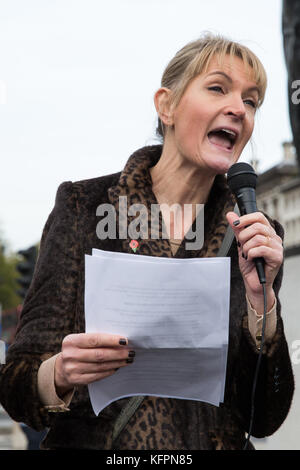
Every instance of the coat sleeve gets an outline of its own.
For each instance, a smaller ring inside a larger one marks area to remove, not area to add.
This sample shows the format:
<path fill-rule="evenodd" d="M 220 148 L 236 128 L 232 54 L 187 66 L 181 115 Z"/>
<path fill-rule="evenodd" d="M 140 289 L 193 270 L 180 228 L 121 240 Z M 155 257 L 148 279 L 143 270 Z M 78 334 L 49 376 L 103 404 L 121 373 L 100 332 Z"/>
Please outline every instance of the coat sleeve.
<path fill-rule="evenodd" d="M 282 265 L 274 282 L 273 287 L 277 300 L 277 326 L 275 334 L 271 341 L 264 346 L 257 382 L 254 404 L 254 416 L 252 434 L 255 437 L 261 438 L 272 434 L 279 428 L 286 418 L 290 408 L 294 391 L 294 378 L 287 344 L 284 333 L 284 328 L 281 313 L 281 305 L 278 295 L 281 284 L 283 269 Z M 256 344 L 249 331 L 247 315 L 243 319 L 242 334 L 235 375 L 235 395 L 237 399 L 236 408 L 245 432 L 249 431 L 253 384 L 259 353 Z M 283 239 L 283 227 L 277 222 L 273 220 L 273 225 L 278 235 Z"/>
<path fill-rule="evenodd" d="M 34 429 L 39 430 L 49 426 L 53 415 L 45 409 L 38 394 L 37 379 L 37 374 L 42 361 L 54 355 L 60 351 L 63 338 L 73 330 L 75 313 L 79 266 L 80 261 L 77 228 L 77 197 L 72 182 L 65 182 L 59 186 L 56 196 L 55 205 L 47 220 L 43 231 L 38 258 L 32 282 L 24 303 L 14 342 L 7 351 L 6 364 L 0 368 L 0 402 L 12 419 L 25 423 Z"/>

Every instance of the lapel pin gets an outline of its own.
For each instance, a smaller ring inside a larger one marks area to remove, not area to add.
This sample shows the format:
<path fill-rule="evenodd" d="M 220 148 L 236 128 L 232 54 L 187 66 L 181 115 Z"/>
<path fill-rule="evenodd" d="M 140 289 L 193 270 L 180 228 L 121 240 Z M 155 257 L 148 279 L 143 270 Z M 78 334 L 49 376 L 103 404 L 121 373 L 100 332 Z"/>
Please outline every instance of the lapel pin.
<path fill-rule="evenodd" d="M 131 240 L 131 242 L 129 244 L 130 247 L 134 253 L 135 253 L 139 245 L 140 244 L 136 241 L 138 240 Z"/>

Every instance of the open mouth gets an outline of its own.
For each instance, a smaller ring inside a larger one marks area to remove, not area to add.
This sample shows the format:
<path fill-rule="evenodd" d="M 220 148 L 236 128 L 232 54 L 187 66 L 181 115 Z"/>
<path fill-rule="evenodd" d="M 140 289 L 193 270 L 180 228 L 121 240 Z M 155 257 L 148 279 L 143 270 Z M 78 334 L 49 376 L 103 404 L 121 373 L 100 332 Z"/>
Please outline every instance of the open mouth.
<path fill-rule="evenodd" d="M 237 132 L 234 131 L 230 129 L 224 128 L 219 128 L 208 133 L 208 138 L 211 143 L 227 150 L 232 150 L 236 141 L 238 136 Z"/>

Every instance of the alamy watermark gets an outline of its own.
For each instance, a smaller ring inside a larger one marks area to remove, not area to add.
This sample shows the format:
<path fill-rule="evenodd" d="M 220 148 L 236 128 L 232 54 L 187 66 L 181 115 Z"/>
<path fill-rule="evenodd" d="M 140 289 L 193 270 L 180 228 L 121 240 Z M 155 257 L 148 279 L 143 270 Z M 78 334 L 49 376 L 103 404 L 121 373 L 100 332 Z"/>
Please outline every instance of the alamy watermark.
<path fill-rule="evenodd" d="M 300 102 L 300 80 L 294 80 L 291 85 L 292 89 L 295 89 L 291 96 L 291 100 L 293 104 L 298 105 Z"/>
<path fill-rule="evenodd" d="M 103 218 L 98 222 L 96 229 L 97 237 L 102 240 L 107 239 L 125 239 L 130 238 L 134 240 L 143 239 L 147 239 L 156 240 L 160 238 L 165 239 L 182 239 L 182 226 L 184 229 L 186 242 L 185 245 L 185 250 L 198 250 L 202 248 L 204 241 L 204 204 L 184 204 L 183 209 L 180 204 L 174 204 L 170 206 L 167 204 L 151 204 L 150 212 L 144 204 L 139 203 L 131 204 L 128 208 L 127 196 L 120 196 L 118 204 L 119 208 L 119 219 L 117 228 L 117 221 L 116 210 L 113 204 L 105 203 L 97 206 L 96 215 Z M 162 232 L 160 235 L 160 214 L 163 214 Z"/>
<path fill-rule="evenodd" d="M 6 343 L 2 340 L 0 340 L 0 365 L 6 363 Z"/>
<path fill-rule="evenodd" d="M 291 354 L 291 360 L 292 364 L 296 365 L 300 364 L 300 340 L 294 340 L 292 343 L 291 348 L 293 351 Z"/>

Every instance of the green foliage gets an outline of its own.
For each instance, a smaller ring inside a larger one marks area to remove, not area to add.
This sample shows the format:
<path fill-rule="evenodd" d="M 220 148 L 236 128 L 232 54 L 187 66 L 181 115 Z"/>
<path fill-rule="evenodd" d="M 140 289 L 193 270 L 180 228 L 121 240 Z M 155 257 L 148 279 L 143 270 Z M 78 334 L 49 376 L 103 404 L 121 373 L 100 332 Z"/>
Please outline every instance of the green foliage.
<path fill-rule="evenodd" d="M 2 304 L 2 308 L 5 309 L 13 308 L 21 303 L 21 299 L 16 293 L 19 287 L 17 282 L 18 274 L 16 270 L 16 264 L 18 260 L 18 256 L 14 254 L 10 255 L 5 255 L 5 249 L 3 245 L 0 240 L 0 303 Z"/>

